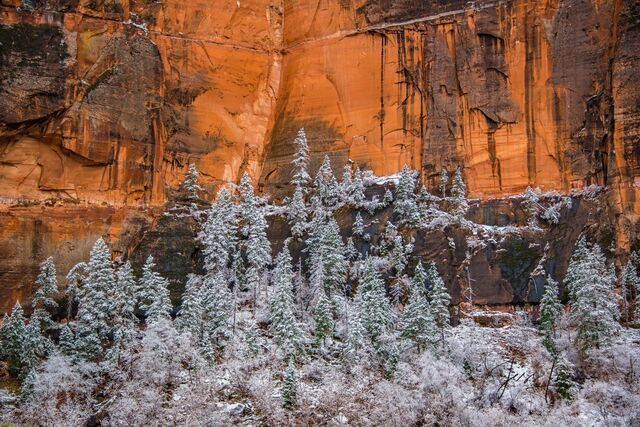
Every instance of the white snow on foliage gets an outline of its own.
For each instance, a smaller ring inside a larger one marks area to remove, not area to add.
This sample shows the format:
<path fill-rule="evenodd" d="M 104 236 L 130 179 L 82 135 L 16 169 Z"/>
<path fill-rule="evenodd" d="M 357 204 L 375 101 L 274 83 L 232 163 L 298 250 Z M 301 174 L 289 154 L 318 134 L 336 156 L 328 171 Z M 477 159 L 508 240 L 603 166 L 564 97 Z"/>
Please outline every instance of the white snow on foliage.
<path fill-rule="evenodd" d="M 501 312 L 474 305 L 476 280 L 468 268 L 474 255 L 493 245 L 497 256 L 508 249 L 500 246 L 512 236 L 543 236 L 572 208 L 572 197 L 597 198 L 604 189 L 593 186 L 565 195 L 530 188 L 512 199 L 516 219 L 504 227 L 473 222 L 475 201 L 468 200 L 463 168 L 439 171 L 438 197 L 418 181 L 418 173 L 405 166 L 400 173 L 380 178 L 348 162 L 338 181 L 326 155 L 313 180 L 309 172 L 310 154 L 305 130 L 298 130 L 292 177 L 296 197 L 274 204 L 267 195 L 257 196 L 252 178 L 244 173 L 239 185 L 224 185 L 206 209 L 195 164 L 189 167 L 181 199 L 166 210 L 163 220 L 187 220 L 196 227 L 194 273 L 182 278 L 185 285 L 177 307 L 172 305 L 169 281 L 160 274 L 173 261 L 150 255 L 141 270 L 135 271 L 129 261 L 113 260 L 106 241 L 98 239 L 87 262 L 73 267 L 60 287 L 53 258 L 45 259 L 35 285 L 34 313 L 29 319 L 19 302 L 0 324 L 0 358 L 15 387 L 0 390 L 0 421 L 18 425 L 322 425 L 395 426 L 424 425 L 499 426 L 526 425 L 636 425 L 640 419 L 640 330 L 620 324 L 616 272 L 600 247 L 580 237 L 562 287 L 568 291 L 569 305 L 561 305 L 554 279 L 545 270 L 548 248 L 531 277 L 544 285 L 547 294 L 544 326 L 538 330 L 528 311 Z M 637 257 L 631 257 L 620 279 L 624 284 L 624 319 L 637 318 L 638 268 Z M 454 308 L 438 261 L 459 251 L 466 253 L 452 279 L 462 301 Z M 434 263 L 414 253 L 418 240 L 431 233 L 442 237 Z M 289 235 L 276 245 L 268 239 L 270 223 Z M 371 197 L 365 189 L 375 184 L 378 196 Z M 529 240 L 529 248 L 538 248 L 538 240 Z"/>

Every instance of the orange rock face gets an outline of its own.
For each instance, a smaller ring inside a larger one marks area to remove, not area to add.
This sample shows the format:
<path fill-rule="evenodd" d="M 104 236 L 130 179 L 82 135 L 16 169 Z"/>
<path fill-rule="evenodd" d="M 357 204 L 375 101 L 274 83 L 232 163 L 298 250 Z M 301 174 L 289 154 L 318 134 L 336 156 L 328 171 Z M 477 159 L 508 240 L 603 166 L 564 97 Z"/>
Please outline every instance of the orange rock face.
<path fill-rule="evenodd" d="M 529 185 L 564 192 L 593 183 L 610 186 L 617 211 L 618 244 L 629 249 L 634 238 L 640 181 L 640 58 L 640 12 L 633 1 L 613 0 L 476 1 L 370 0 L 208 0 L 149 2 L 138 0 L 33 0 L 33 10 L 25 10 L 20 0 L 0 0 L 0 195 L 4 207 L 0 244 L 3 256 L 18 248 L 46 248 L 4 257 L 6 266 L 0 268 L 0 288 L 11 290 L 11 298 L 25 296 L 38 261 L 69 241 L 88 242 L 107 232 L 117 244 L 131 214 L 153 220 L 143 211 L 163 205 L 182 179 L 189 163 L 196 163 L 210 195 L 221 182 L 236 181 L 247 170 L 265 190 L 277 196 L 287 193 L 295 131 L 304 126 L 310 139 L 314 167 L 325 153 L 331 155 L 336 170 L 349 159 L 381 175 L 395 173 L 406 163 L 419 171 L 424 182 L 434 188 L 441 169 L 462 167 L 471 193 L 481 199 L 520 192 Z M 60 256 L 61 265 L 84 258 L 88 252 L 88 243 Z M 42 203 L 47 199 L 64 206 L 20 208 L 16 205 Z M 64 231 L 67 221 L 76 223 L 72 239 Z M 0 312 L 11 303 L 0 297 Z"/>

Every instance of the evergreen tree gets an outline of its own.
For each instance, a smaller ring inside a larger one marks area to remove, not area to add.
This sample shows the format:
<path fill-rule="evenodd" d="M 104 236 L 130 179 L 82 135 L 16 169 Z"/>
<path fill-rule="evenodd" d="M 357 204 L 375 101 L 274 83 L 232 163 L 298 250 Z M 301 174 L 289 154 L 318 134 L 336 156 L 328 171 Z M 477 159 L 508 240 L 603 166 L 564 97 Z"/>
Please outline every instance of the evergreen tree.
<path fill-rule="evenodd" d="M 426 281 L 428 285 L 428 296 L 431 311 L 434 322 L 440 333 L 440 339 L 443 343 L 445 337 L 445 333 L 450 326 L 450 319 L 449 306 L 451 298 L 445 285 L 437 270 L 435 263 L 430 262 L 426 271 Z"/>
<path fill-rule="evenodd" d="M 75 337 L 71 329 L 67 323 L 60 330 L 59 342 L 59 346 L 60 350 L 64 355 L 68 356 L 72 356 L 75 352 Z"/>
<path fill-rule="evenodd" d="M 342 179 L 340 185 L 341 201 L 347 204 L 351 202 L 352 198 L 351 199 L 353 187 L 353 174 L 351 164 L 347 163 L 343 168 L 343 172 Z"/>
<path fill-rule="evenodd" d="M 469 207 L 468 202 L 466 195 L 466 186 L 462 176 L 462 172 L 460 168 L 458 168 L 455 173 L 451 190 L 452 204 L 452 213 L 457 221 L 462 221 L 467 213 Z"/>
<path fill-rule="evenodd" d="M 292 290 L 293 276 L 293 272 L 291 264 L 291 259 L 288 248 L 285 246 L 278 255 L 276 259 L 276 265 L 273 276 L 273 281 L 275 288 L 271 303 L 271 329 L 277 344 L 286 358 L 298 355 L 302 350 L 303 344 L 303 332 L 295 316 L 295 302 Z"/>
<path fill-rule="evenodd" d="M 325 272 L 325 268 L 322 256 L 312 256 L 310 259 L 311 265 L 309 269 L 310 274 L 309 281 L 310 286 L 311 290 L 311 300 L 323 293 L 327 292 L 328 288 L 326 280 Z"/>
<path fill-rule="evenodd" d="M 636 309 L 635 318 L 636 322 L 640 320 L 639 313 L 640 315 L 640 301 L 638 297 L 640 294 L 640 278 L 638 275 L 636 268 L 631 260 L 622 269 L 620 281 L 622 293 L 623 311 L 624 320 L 629 320 L 629 302 L 634 291 L 636 294 Z"/>
<path fill-rule="evenodd" d="M 429 302 L 429 294 L 430 280 L 424 267 L 422 261 L 418 261 L 418 263 L 415 268 L 414 273 L 412 280 L 412 290 L 422 293 L 425 299 Z"/>
<path fill-rule="evenodd" d="M 437 334 L 436 329 L 436 324 L 432 313 L 433 311 L 427 299 L 427 294 L 424 283 L 426 277 L 426 273 L 423 268 L 421 262 L 419 262 L 412 283 L 411 292 L 408 303 L 403 314 L 402 325 L 402 337 L 414 341 L 420 351 L 430 343 L 434 342 Z"/>
<path fill-rule="evenodd" d="M 354 223 L 352 228 L 352 232 L 353 236 L 360 237 L 364 236 L 364 224 L 360 212 L 357 212 L 356 215 Z"/>
<path fill-rule="evenodd" d="M 182 296 L 182 302 L 180 310 L 177 315 L 176 322 L 176 326 L 179 331 L 183 333 L 189 333 L 194 340 L 199 343 L 203 341 L 203 301 L 201 288 L 202 286 L 202 276 L 190 274 L 185 285 L 185 290 Z"/>
<path fill-rule="evenodd" d="M 247 355 L 252 357 L 258 355 L 261 349 L 261 335 L 256 323 L 253 319 L 249 319 L 249 324 L 244 333 L 244 340 L 245 348 Z"/>
<path fill-rule="evenodd" d="M 197 169 L 195 164 L 190 164 L 184 180 L 181 187 L 188 194 L 190 198 L 195 199 L 197 198 L 198 192 L 204 190 L 199 186 L 198 181 L 199 173 Z"/>
<path fill-rule="evenodd" d="M 394 213 L 399 217 L 401 222 L 411 224 L 416 224 L 419 220 L 419 215 L 416 203 L 415 188 L 415 173 L 404 164 L 400 177 L 396 191 L 396 194 L 394 208 Z"/>
<path fill-rule="evenodd" d="M 384 206 L 389 206 L 393 201 L 393 195 L 391 191 L 387 188 L 385 191 L 382 202 Z"/>
<path fill-rule="evenodd" d="M 113 295 L 116 281 L 114 272 L 112 267 L 110 251 L 103 239 L 99 238 L 91 251 L 87 277 L 83 284 L 83 292 L 79 304 L 76 337 L 77 350 L 84 357 L 91 359 L 98 357 L 102 349 L 101 345 L 108 337 L 112 320 L 112 301 L 110 297 Z"/>
<path fill-rule="evenodd" d="M 357 295 L 347 320 L 347 343 L 346 348 L 349 358 L 357 362 L 366 347 L 366 331 L 363 325 L 360 312 L 361 300 L 359 295 Z"/>
<path fill-rule="evenodd" d="M 443 198 L 446 198 L 446 192 L 447 186 L 449 179 L 448 175 L 447 170 L 443 168 L 441 171 L 439 188 Z"/>
<path fill-rule="evenodd" d="M 559 396 L 565 400 L 571 400 L 575 389 L 576 385 L 572 378 L 573 374 L 571 367 L 569 363 L 564 356 L 558 356 L 556 361 L 555 370 L 555 374 L 552 379 L 553 384 Z"/>
<path fill-rule="evenodd" d="M 417 198 L 417 202 L 419 206 L 419 209 L 426 205 L 427 205 L 431 202 L 433 197 L 427 190 L 426 186 L 423 184 L 420 189 L 420 191 Z"/>
<path fill-rule="evenodd" d="M 363 207 L 365 203 L 366 199 L 365 194 L 365 189 L 363 177 L 363 174 L 359 167 L 356 167 L 356 170 L 354 176 L 350 193 L 351 202 L 354 207 L 359 208 Z"/>
<path fill-rule="evenodd" d="M 58 308 L 58 303 L 53 299 L 58 291 L 58 286 L 55 265 L 52 257 L 48 257 L 40 266 L 40 272 L 35 282 L 36 288 L 32 303 L 34 310 L 30 321 L 37 323 L 44 332 L 53 325 L 50 313 Z"/>
<path fill-rule="evenodd" d="M 348 263 L 345 257 L 345 249 L 338 225 L 331 214 L 327 222 L 320 231 L 318 243 L 312 247 L 310 256 L 312 261 L 319 259 L 318 264 L 321 264 L 324 269 L 323 274 L 325 282 L 325 290 L 330 295 L 336 291 L 340 292 L 343 288 L 346 280 L 346 275 L 348 267 Z"/>
<path fill-rule="evenodd" d="M 253 187 L 250 176 L 245 173 L 241 180 L 240 188 L 242 203 L 242 212 L 244 223 L 243 234 L 247 236 L 246 245 L 246 255 L 249 265 L 246 277 L 248 285 L 253 289 L 254 295 L 254 311 L 256 309 L 258 289 L 260 285 L 260 280 L 267 267 L 271 262 L 271 247 L 266 233 L 267 225 L 263 210 L 256 204 Z"/>
<path fill-rule="evenodd" d="M 315 329 L 315 336 L 318 341 L 324 343 L 328 337 L 332 336 L 334 328 L 334 325 L 331 307 L 331 303 L 324 292 L 320 292 L 320 298 L 319 298 L 314 311 Z"/>
<path fill-rule="evenodd" d="M 388 222 L 385 228 L 385 232 L 381 240 L 380 246 L 379 250 L 380 254 L 387 257 L 391 265 L 396 270 L 396 277 L 400 277 L 402 274 L 408 262 L 408 259 L 414 248 L 413 243 L 413 239 L 405 245 L 402 237 L 398 232 L 397 228 L 393 223 Z"/>
<path fill-rule="evenodd" d="M 589 245 L 583 235 L 579 241 L 573 256 L 570 261 L 565 282 L 570 293 L 571 307 L 569 318 L 577 326 L 577 340 L 583 352 L 604 345 L 610 340 L 611 336 L 618 328 L 619 310 L 615 300 L 613 289 L 615 278 L 606 264 L 606 260 L 598 244 Z"/>
<path fill-rule="evenodd" d="M 103 350 L 103 343 L 95 329 L 89 321 L 83 321 L 81 317 L 76 324 L 76 329 L 75 334 L 76 338 L 74 342 L 74 352 L 79 356 L 86 359 L 93 360 L 97 359 L 101 354 Z"/>
<path fill-rule="evenodd" d="M 528 225 L 531 227 L 538 227 L 538 219 L 537 217 L 540 211 L 539 198 L 538 194 L 529 186 L 528 186 L 524 194 L 523 203 L 523 208 L 527 214 L 528 220 Z"/>
<path fill-rule="evenodd" d="M 202 302 L 204 322 L 203 327 L 203 339 L 202 348 L 206 357 L 212 359 L 215 355 L 222 347 L 224 342 L 230 335 L 229 321 L 232 313 L 232 295 L 221 273 L 205 276 L 202 286 Z"/>
<path fill-rule="evenodd" d="M 308 144 L 304 128 L 300 128 L 294 142 L 297 148 L 297 151 L 292 162 L 294 166 L 291 183 L 297 187 L 304 188 L 310 183 L 311 179 L 308 172 L 310 157 Z"/>
<path fill-rule="evenodd" d="M 86 280 L 88 267 L 86 263 L 82 262 L 77 264 L 69 270 L 66 277 L 67 285 L 65 291 L 67 307 L 67 319 L 72 319 L 74 306 L 79 302 L 80 292 L 82 287 L 82 283 Z"/>
<path fill-rule="evenodd" d="M 543 343 L 548 350 L 552 353 L 556 351 L 554 339 L 556 327 L 562 313 L 562 305 L 559 298 L 559 292 L 558 283 L 550 277 L 547 277 L 547 283 L 545 287 L 545 290 L 540 302 L 539 328 L 544 337 Z"/>
<path fill-rule="evenodd" d="M 225 187 L 218 191 L 216 199 L 212 204 L 205 222 L 201 239 L 204 245 L 203 252 L 205 269 L 209 272 L 219 271 L 226 272 L 231 262 L 237 243 L 237 232 L 238 222 L 236 208 L 234 204 L 230 193 Z"/>
<path fill-rule="evenodd" d="M 281 392 L 283 403 L 283 408 L 290 410 L 294 409 L 297 405 L 297 394 L 298 382 L 297 373 L 294 365 L 291 359 L 287 368 L 283 376 L 283 382 Z"/>
<path fill-rule="evenodd" d="M 330 159 L 328 155 L 325 155 L 323 162 L 318 170 L 314 181 L 315 189 L 315 195 L 323 207 L 328 208 L 333 208 L 339 200 L 339 186 L 332 171 Z"/>
<path fill-rule="evenodd" d="M 357 289 L 356 298 L 359 304 L 361 320 L 368 337 L 375 346 L 377 345 L 381 336 L 388 331 L 388 329 L 391 324 L 391 310 L 385 292 L 384 283 L 380 277 L 370 257 L 365 260 L 363 274 Z"/>
<path fill-rule="evenodd" d="M 30 372 L 36 368 L 41 358 L 45 357 L 50 350 L 50 342 L 44 339 L 41 333 L 40 325 L 35 322 L 30 322 L 25 326 L 23 340 L 21 344 L 20 357 L 21 368 L 20 377 L 23 379 L 28 376 Z"/>
<path fill-rule="evenodd" d="M 0 358 L 6 360 L 10 372 L 24 380 L 29 373 L 50 350 L 50 342 L 42 337 L 39 322 L 32 321 L 27 324 L 25 322 L 24 312 L 19 302 L 16 302 L 10 314 L 4 316 L 2 324 L 0 327 Z"/>
<path fill-rule="evenodd" d="M 347 244 L 345 250 L 345 257 L 347 261 L 353 261 L 357 259 L 359 254 L 359 253 L 354 244 L 353 239 L 352 237 L 348 237 Z"/>
<path fill-rule="evenodd" d="M 139 282 L 137 297 L 140 304 L 140 309 L 145 313 L 147 324 L 150 325 L 157 322 L 162 319 L 170 319 L 170 315 L 172 308 L 168 286 L 168 281 L 158 273 L 154 271 L 155 264 L 152 256 L 149 254 L 142 271 L 142 276 Z"/>
<path fill-rule="evenodd" d="M 308 214 L 304 199 L 304 193 L 301 186 L 296 186 L 295 191 L 290 201 L 287 212 L 288 220 L 293 237 L 301 238 L 306 230 L 308 217 Z"/>
<path fill-rule="evenodd" d="M 6 359 L 10 371 L 15 374 L 20 374 L 23 370 L 23 344 L 26 338 L 26 330 L 24 312 L 18 300 L 9 315 L 4 317 L 0 333 L 0 350 Z"/>
<path fill-rule="evenodd" d="M 114 293 L 112 296 L 114 320 L 113 331 L 113 337 L 115 346 L 122 348 L 126 347 L 135 338 L 137 319 L 135 313 L 136 294 L 135 294 L 137 285 L 130 262 L 126 261 L 116 272 L 116 285 Z"/>
<path fill-rule="evenodd" d="M 581 235 L 577 241 L 569 263 L 565 277 L 564 282 L 570 294 L 571 299 L 573 299 L 572 287 L 571 283 L 582 283 L 584 278 L 581 269 L 582 264 L 587 262 L 589 255 L 589 245 L 584 235 Z"/>
<path fill-rule="evenodd" d="M 426 186 L 422 185 L 420 192 L 418 196 L 418 209 L 421 221 L 428 221 L 434 213 L 434 204 L 438 199 L 428 192 Z"/>

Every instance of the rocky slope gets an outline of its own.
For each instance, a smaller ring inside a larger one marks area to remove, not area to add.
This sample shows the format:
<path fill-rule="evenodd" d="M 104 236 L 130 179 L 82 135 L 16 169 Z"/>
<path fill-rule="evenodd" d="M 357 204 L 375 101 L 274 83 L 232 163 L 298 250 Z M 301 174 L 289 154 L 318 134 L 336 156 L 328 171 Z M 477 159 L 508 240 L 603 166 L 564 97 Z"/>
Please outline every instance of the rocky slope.
<path fill-rule="evenodd" d="M 154 2 L 143 0 L 0 0 L 0 312 L 27 296 L 39 261 L 53 253 L 62 272 L 85 257 L 97 235 L 107 235 L 117 253 L 125 254 L 138 247 L 167 252 L 172 248 L 144 245 L 163 223 L 157 215 L 182 179 L 189 163 L 196 163 L 210 194 L 221 181 L 236 181 L 245 170 L 259 180 L 261 188 L 278 197 L 286 193 L 294 132 L 303 125 L 307 129 L 316 167 L 323 153 L 329 153 L 337 170 L 349 159 L 382 175 L 397 172 L 405 163 L 420 171 L 427 185 L 435 187 L 440 169 L 462 167 L 472 195 L 483 200 L 481 221 L 496 224 L 504 214 L 497 206 L 510 204 L 489 199 L 522 192 L 528 185 L 564 192 L 590 184 L 607 185 L 600 207 L 566 219 L 573 232 L 553 242 L 554 250 L 566 257 L 581 227 L 595 223 L 598 235 L 613 234 L 622 260 L 635 241 L 640 179 L 640 7 L 632 0 L 459 1 L 377 0 L 206 0 Z M 478 264 L 486 274 L 486 304 L 525 301 L 525 297 L 513 298 L 512 279 L 497 274 L 488 260 Z M 535 252 L 526 263 L 535 265 L 541 254 Z"/>

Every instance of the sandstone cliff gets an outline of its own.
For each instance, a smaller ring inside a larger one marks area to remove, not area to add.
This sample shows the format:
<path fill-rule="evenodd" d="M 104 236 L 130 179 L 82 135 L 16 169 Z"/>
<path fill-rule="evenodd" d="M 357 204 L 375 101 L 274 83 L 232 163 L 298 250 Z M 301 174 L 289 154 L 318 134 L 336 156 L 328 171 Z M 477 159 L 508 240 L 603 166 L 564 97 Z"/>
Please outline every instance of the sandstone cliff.
<path fill-rule="evenodd" d="M 97 235 L 107 235 L 117 252 L 127 253 L 159 227 L 156 212 L 168 201 L 192 161 L 197 164 L 210 194 L 221 181 L 236 181 L 245 170 L 253 175 L 265 190 L 278 197 L 287 192 L 293 135 L 303 125 L 309 136 L 316 166 L 323 153 L 330 153 L 337 169 L 349 158 L 380 175 L 396 172 L 406 163 L 419 170 L 425 183 L 435 187 L 440 169 L 462 167 L 472 195 L 484 200 L 520 192 L 529 185 L 564 192 L 590 184 L 607 185 L 605 215 L 584 213 L 582 225 L 598 220 L 611 223 L 621 254 L 631 249 L 635 238 L 640 178 L 640 7 L 632 0 L 459 1 L 377 0 L 207 0 L 150 2 L 145 0 L 0 0 L 0 254 L 0 312 L 28 294 L 38 261 L 52 253 L 63 272 L 86 255 Z M 495 286 L 487 286 L 487 303 L 509 302 Z M 572 242 L 557 242 L 567 253 Z M 485 217 L 498 213 L 487 207 Z"/>

